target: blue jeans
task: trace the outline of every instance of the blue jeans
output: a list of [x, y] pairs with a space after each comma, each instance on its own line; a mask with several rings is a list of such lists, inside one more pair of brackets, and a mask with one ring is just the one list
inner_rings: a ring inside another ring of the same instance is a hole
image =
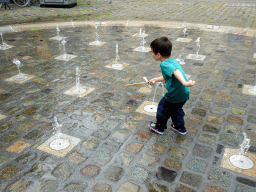
[[156, 121], [156, 127], [162, 130], [167, 129], [167, 122], [170, 117], [171, 117], [173, 123], [175, 127], [175, 128], [179, 129], [180, 128], [184, 128], [184, 123], [185, 125], [184, 118], [184, 112], [182, 108], [183, 106], [186, 102], [176, 103], [172, 103], [168, 101], [163, 97], [160, 101], [158, 105]]

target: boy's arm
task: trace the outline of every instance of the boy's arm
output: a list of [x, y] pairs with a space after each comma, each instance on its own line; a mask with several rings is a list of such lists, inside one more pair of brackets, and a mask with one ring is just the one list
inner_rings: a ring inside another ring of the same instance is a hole
[[164, 81], [164, 80], [163, 76], [159, 76], [161, 77], [157, 77], [152, 79], [147, 83], [150, 85], [152, 85], [156, 82], [160, 82]]
[[176, 69], [173, 73], [174, 75], [182, 84], [183, 85], [187, 87], [191, 87], [195, 85], [195, 81], [190, 80], [187, 82], [184, 78], [182, 74], [179, 69]]

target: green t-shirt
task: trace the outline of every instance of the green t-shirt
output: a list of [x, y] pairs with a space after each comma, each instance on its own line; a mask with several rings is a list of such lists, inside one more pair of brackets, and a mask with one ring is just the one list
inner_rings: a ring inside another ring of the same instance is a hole
[[165, 80], [166, 87], [167, 91], [164, 96], [165, 98], [166, 96], [166, 100], [173, 103], [177, 103], [184, 102], [189, 99], [189, 95], [190, 89], [191, 88], [183, 86], [180, 82], [173, 74], [173, 72], [177, 69], [179, 69], [183, 76], [186, 81], [187, 81], [187, 78], [182, 68], [177, 61], [172, 58], [170, 58], [168, 59], [163, 61], [160, 65], [162, 74]]

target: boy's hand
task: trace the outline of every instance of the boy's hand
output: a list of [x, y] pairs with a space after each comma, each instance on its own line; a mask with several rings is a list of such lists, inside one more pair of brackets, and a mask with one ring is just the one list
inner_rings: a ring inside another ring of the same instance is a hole
[[152, 80], [148, 81], [148, 84], [151, 85], [155, 84], [155, 80], [154, 79], [150, 79]]
[[188, 83], [187, 81], [185, 86], [187, 87], [191, 87], [195, 85], [195, 81], [191, 80], [188, 81]]

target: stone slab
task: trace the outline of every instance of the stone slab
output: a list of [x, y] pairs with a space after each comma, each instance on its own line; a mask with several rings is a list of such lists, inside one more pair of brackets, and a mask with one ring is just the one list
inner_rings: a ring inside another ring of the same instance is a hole
[[0, 120], [4, 119], [5, 118], [7, 117], [4, 115], [0, 115]]
[[254, 154], [245, 152], [245, 156], [249, 157], [252, 161], [253, 161], [254, 165], [251, 169], [241, 169], [237, 167], [236, 167], [232, 164], [231, 164], [230, 160], [230, 156], [234, 155], [235, 154], [239, 154], [240, 152], [240, 150], [228, 148], [225, 149], [225, 150], [221, 164], [221, 167], [234, 171], [240, 173], [256, 178], [256, 164], [255, 166], [256, 160], [256, 155]]
[[254, 94], [250, 92], [249, 93], [249, 89], [251, 89], [255, 87], [251, 85], [247, 85], [245, 84], [242, 90], [243, 95], [244, 94], [256, 96], [256, 94]]
[[256, 58], [256, 53], [254, 53], [253, 58]]
[[[35, 77], [35, 76], [22, 73], [19, 74], [14, 76], [10, 78], [6, 79], [6, 81], [17, 83], [23, 83]], [[21, 76], [23, 76], [24, 75], [28, 76], [26, 77], [28, 78], [21, 81], [18, 81], [14, 79]]]
[[56, 36], [48, 39], [53, 40], [55, 40], [60, 41], [66, 39], [68, 37], [58, 36], [60, 37]]
[[76, 88], [76, 86], [75, 86], [64, 92], [64, 94], [70, 95], [78, 97], [84, 97], [93, 91], [95, 88], [94, 88], [83, 86], [80, 85], [80, 88], [82, 88], [86, 90], [86, 92], [81, 94], [77, 94], [73, 93], [73, 90], [77, 89]]
[[70, 57], [70, 58], [65, 59], [61, 57], [65, 56], [64, 55], [64, 54], [62, 55], [61, 55], [57, 57], [56, 57], [53, 59], [59, 60], [68, 61], [77, 57], [78, 56], [74, 55], [66, 54], [66, 55]]
[[[135, 35], [131, 35], [134, 37], [143, 37], [138, 33], [133, 34]], [[148, 36], [148, 34], [144, 34], [144, 37]]]
[[193, 39], [187, 38], [177, 38], [175, 41], [188, 43], [189, 42]]
[[75, 147], [80, 141], [80, 139], [76, 138], [75, 137], [64, 134], [61, 134], [61, 138], [64, 138], [69, 140], [70, 141], [70, 145], [66, 149], [60, 150], [54, 150], [50, 148], [50, 143], [56, 139], [58, 138], [58, 134], [56, 134], [50, 138], [45, 142], [38, 147], [36, 148], [39, 150], [55, 155], [61, 157], [63, 157]]
[[117, 63], [120, 64], [124, 65], [121, 67], [113, 67], [112, 65], [116, 63], [114, 62], [113, 62], [109, 64], [104, 67], [117, 70], [122, 70], [130, 64], [122, 63]]
[[136, 48], [135, 47], [134, 51], [143, 52], [147, 52], [151, 51], [151, 48], [147, 47], [145, 47], [145, 50], [141, 50], [141, 47], [140, 46]]
[[100, 44], [96, 44], [97, 41], [92, 41], [94, 42], [90, 42], [89, 45], [100, 46], [104, 45], [106, 42], [101, 42], [100, 40]]
[[202, 57], [197, 59], [196, 57], [195, 59], [196, 55], [197, 54], [190, 54], [185, 58], [188, 59], [195, 60], [202, 61], [207, 57], [204, 55], [198, 55], [198, 56]]
[[157, 105], [155, 106], [159, 105], [157, 103], [150, 101], [146, 101], [146, 100], [136, 109], [135, 113], [136, 112], [152, 116], [156, 117], [154, 116], [156, 116], [156, 112], [148, 112], [144, 110], [144, 107], [147, 105]]
[[0, 50], [7, 50], [15, 46], [10, 45], [9, 44], [7, 48], [3, 48], [1, 44], [0, 46]]

